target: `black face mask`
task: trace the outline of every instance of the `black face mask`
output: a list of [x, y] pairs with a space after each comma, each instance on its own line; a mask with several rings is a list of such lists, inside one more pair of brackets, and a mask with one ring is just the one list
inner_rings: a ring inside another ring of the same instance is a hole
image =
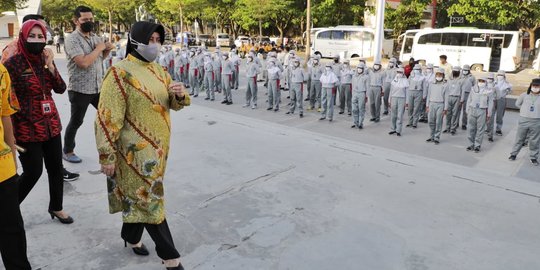
[[38, 55], [42, 53], [44, 49], [46, 44], [43, 42], [36, 42], [38, 43], [30, 42], [26, 42], [25, 45], [26, 48], [29, 53], [34, 55]]
[[85, 22], [80, 25], [81, 30], [86, 33], [92, 32], [94, 27], [94, 23], [92, 22]]
[[339, 63], [339, 60], [338, 59], [334, 59], [334, 63]]
[[457, 77], [455, 78], [459, 77], [460, 73], [459, 71], [453, 71], [452, 73], [454, 77]]

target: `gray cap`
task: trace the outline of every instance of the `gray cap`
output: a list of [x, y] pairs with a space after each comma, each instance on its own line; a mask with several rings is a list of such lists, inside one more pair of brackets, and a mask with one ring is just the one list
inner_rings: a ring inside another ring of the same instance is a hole
[[506, 74], [504, 70], [499, 70], [497, 73], [497, 75], [501, 75], [505, 76]]
[[436, 73], [440, 73], [445, 74], [445, 72], [444, 68], [437, 68], [436, 71]]
[[328, 63], [324, 66], [326, 67], [330, 67], [331, 69], [332, 65], [329, 63]]
[[421, 65], [420, 64], [416, 64], [413, 69], [414, 70], [421, 70]]
[[229, 57], [229, 53], [227, 52], [223, 52], [222, 56], [224, 56]]
[[466, 64], [462, 66], [464, 67], [461, 69], [465, 70], [470, 71], [470, 66]]
[[379, 61], [375, 61], [373, 65], [381, 65], [381, 62]]
[[453, 66], [452, 69], [452, 71], [461, 71], [461, 67], [457, 66]]
[[488, 72], [490, 73], [487, 73], [486, 77], [487, 79], [491, 79], [494, 80], [494, 74], [492, 72]]
[[395, 63], [393, 64], [397, 63], [397, 59], [393, 57], [389, 60], [389, 63]]
[[404, 73], [404, 69], [401, 67], [400, 67], [396, 69], [396, 72]]
[[296, 54], [296, 51], [294, 50], [290, 50], [290, 52], [288, 53], [292, 54]]
[[365, 68], [365, 64], [362, 62], [360, 62], [357, 67], [358, 68], [366, 69]]
[[434, 67], [433, 64], [429, 63], [428, 63], [426, 68], [431, 69], [435, 68]]

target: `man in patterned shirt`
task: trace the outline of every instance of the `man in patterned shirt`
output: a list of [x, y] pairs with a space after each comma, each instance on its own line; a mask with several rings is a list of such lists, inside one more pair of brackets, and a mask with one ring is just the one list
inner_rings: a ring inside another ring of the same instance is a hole
[[63, 157], [66, 161], [73, 163], [79, 163], [83, 161], [74, 153], [75, 143], [75, 139], [78, 128], [82, 125], [87, 109], [90, 104], [96, 109], [99, 101], [99, 91], [103, 76], [103, 61], [114, 47], [110, 42], [105, 42], [93, 32], [94, 24], [94, 17], [91, 9], [84, 6], [80, 6], [75, 9], [74, 16], [74, 22], [76, 26], [76, 30], [66, 38], [65, 45], [65, 51], [68, 62], [69, 83], [67, 88], [71, 107], [71, 117], [65, 132], [64, 142]]

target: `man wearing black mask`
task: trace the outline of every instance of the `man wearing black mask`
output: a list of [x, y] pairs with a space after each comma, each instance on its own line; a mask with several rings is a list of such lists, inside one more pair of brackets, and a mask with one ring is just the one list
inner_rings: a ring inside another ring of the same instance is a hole
[[93, 33], [94, 23], [93, 11], [89, 8], [84, 6], [80, 6], [75, 9], [73, 20], [76, 26], [76, 30], [66, 38], [65, 45], [65, 50], [68, 62], [68, 71], [69, 75], [68, 92], [69, 98], [71, 105], [71, 117], [65, 132], [63, 154], [63, 158], [67, 161], [73, 163], [79, 163], [83, 161], [74, 153], [75, 143], [75, 139], [78, 128], [82, 125], [87, 109], [90, 104], [96, 109], [99, 101], [99, 88], [100, 90], [103, 74], [103, 61], [114, 47], [110, 42], [105, 42], [99, 37]]

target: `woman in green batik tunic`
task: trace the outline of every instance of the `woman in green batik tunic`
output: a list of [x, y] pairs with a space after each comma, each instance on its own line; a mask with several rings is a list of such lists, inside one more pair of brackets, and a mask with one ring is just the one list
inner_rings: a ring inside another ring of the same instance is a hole
[[122, 238], [130, 244], [137, 255], [149, 255], [148, 249], [140, 242], [144, 227], [155, 242], [157, 254], [164, 262], [167, 269], [183, 269], [165, 218], [163, 182], [169, 148], [171, 127], [169, 110], [179, 110], [191, 103], [182, 85], [172, 83], [170, 75], [154, 62], [166, 35], [163, 26], [147, 22], [137, 22], [132, 27], [126, 50], [127, 58], [110, 68], [103, 82], [95, 126], [96, 140], [102, 172], [108, 176], [109, 207], [111, 213], [122, 212], [123, 216]]

